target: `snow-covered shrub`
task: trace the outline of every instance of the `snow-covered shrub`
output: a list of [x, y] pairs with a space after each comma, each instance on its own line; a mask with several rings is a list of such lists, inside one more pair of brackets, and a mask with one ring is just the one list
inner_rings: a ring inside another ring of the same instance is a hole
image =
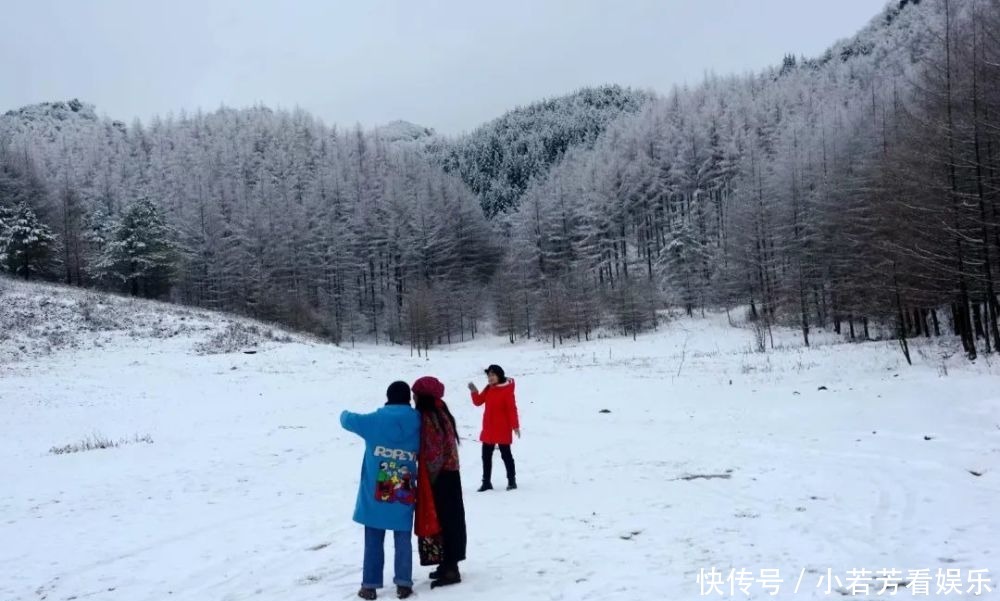
[[766, 374], [770, 373], [774, 370], [774, 366], [772, 365], [770, 355], [764, 355], [762, 359], [758, 359], [758, 354], [753, 352], [746, 352], [741, 363], [741, 374], [748, 375], [753, 373]]
[[283, 332], [277, 332], [272, 329], [266, 329], [263, 334], [266, 339], [272, 341], [280, 343], [290, 343], [294, 341], [294, 340], [290, 334]]
[[137, 434], [131, 438], [125, 438], [114, 440], [107, 438], [100, 434], [96, 433], [78, 442], [60, 446], [53, 446], [48, 453], [58, 455], [81, 452], [100, 449], [115, 448], [129, 444], [135, 444], [139, 443], [152, 444], [154, 439], [148, 434], [141, 436]]
[[119, 329], [120, 325], [114, 318], [111, 308], [97, 294], [87, 294], [84, 298], [77, 302], [77, 306], [79, 313], [84, 325], [92, 331], [106, 331]]
[[257, 346], [262, 338], [261, 330], [257, 326], [245, 324], [240, 322], [230, 322], [224, 329], [213, 335], [207, 340], [197, 345], [195, 349], [198, 353], [207, 355], [233, 353]]
[[49, 352], [74, 346], [75, 338], [73, 333], [57, 325], [53, 327], [47, 327], [44, 331], [44, 339], [50, 350]]

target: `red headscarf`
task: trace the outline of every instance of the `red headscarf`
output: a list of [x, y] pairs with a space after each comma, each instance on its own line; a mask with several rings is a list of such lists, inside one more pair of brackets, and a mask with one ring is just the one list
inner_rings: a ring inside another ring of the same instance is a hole
[[414, 394], [431, 397], [437, 400], [443, 399], [445, 391], [444, 384], [440, 382], [437, 378], [430, 376], [424, 376], [415, 381], [411, 389]]

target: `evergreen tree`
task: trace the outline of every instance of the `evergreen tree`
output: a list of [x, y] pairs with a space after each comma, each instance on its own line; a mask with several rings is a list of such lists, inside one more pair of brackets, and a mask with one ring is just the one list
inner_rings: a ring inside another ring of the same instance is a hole
[[0, 210], [0, 255], [7, 270], [28, 280], [34, 275], [44, 273], [49, 263], [56, 239], [45, 224], [41, 222], [35, 212], [23, 201], [12, 210]]
[[148, 200], [142, 199], [128, 206], [115, 227], [111, 237], [107, 242], [99, 264], [100, 275], [113, 277], [122, 282], [132, 296], [159, 297], [167, 291], [170, 285], [175, 258], [175, 252], [171, 239], [171, 232], [164, 222], [157, 208]]

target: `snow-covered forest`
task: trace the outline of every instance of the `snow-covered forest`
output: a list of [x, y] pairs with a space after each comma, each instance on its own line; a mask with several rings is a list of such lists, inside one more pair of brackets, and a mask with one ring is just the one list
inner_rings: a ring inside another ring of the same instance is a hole
[[1000, 5], [983, 0], [895, 1], [853, 38], [835, 44], [820, 58], [789, 57], [768, 71], [746, 76], [708, 76], [703, 83], [660, 95], [608, 86], [520, 108], [458, 139], [403, 125], [369, 131], [329, 127], [302, 111], [253, 109], [177, 115], [129, 125], [98, 116], [94, 107], [75, 101], [26, 107], [0, 118], [0, 251], [10, 272], [227, 310], [286, 324], [343, 342], [362, 339], [423, 347], [470, 338], [485, 321], [512, 341], [526, 335], [558, 342], [589, 337], [602, 329], [633, 335], [654, 328], [665, 310], [737, 310], [757, 324], [759, 348], [772, 345], [771, 327], [794, 324], [807, 344], [813, 331], [826, 327], [853, 339], [896, 338], [905, 354], [909, 337], [956, 334], [969, 357], [1000, 348], [996, 283], [1000, 271]]

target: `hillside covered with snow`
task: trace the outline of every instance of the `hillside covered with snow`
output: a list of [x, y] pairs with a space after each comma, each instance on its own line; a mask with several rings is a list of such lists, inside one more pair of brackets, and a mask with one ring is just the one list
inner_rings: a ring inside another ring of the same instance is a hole
[[[919, 587], [921, 569], [929, 569], [933, 593], [937, 569], [1000, 571], [995, 542], [1000, 534], [995, 500], [1000, 492], [1000, 400], [996, 364], [969, 363], [942, 341], [915, 343], [913, 368], [887, 343], [846, 344], [832, 334], [818, 334], [809, 350], [794, 331], [776, 330], [776, 350], [756, 354], [751, 330], [728, 326], [724, 315], [678, 320], [633, 340], [607, 339], [561, 347], [493, 338], [441, 348], [424, 360], [397, 346], [338, 347], [270, 330], [267, 326], [216, 314], [50, 286], [0, 280], [5, 337], [0, 342], [0, 480], [8, 484], [0, 492], [0, 600], [347, 599], [354, 596], [361, 573], [362, 528], [351, 521], [363, 443], [338, 425], [341, 410], [372, 411], [382, 403], [388, 382], [433, 374], [442, 379], [463, 440], [460, 448], [470, 544], [461, 587], [430, 592], [422, 568], [416, 571], [418, 596], [439, 599], [702, 599], [698, 574], [748, 569], [752, 598], [765, 598], [768, 570], [780, 570], [779, 599], [819, 599], [864, 584], [875, 592], [887, 579], [874, 579], [877, 569], [900, 569], [891, 582]], [[500, 363], [516, 381], [524, 437], [515, 443], [520, 490], [479, 493], [479, 414], [463, 387], [490, 363]], [[851, 570], [868, 570], [866, 577], [849, 580]]]

